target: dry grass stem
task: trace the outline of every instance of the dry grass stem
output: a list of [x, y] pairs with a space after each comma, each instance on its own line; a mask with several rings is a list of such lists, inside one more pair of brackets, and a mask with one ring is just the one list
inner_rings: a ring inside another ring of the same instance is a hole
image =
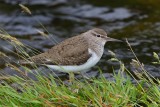
[[37, 32], [41, 35], [45, 37], [48, 37], [48, 34], [44, 33], [43, 31], [37, 30]]
[[19, 5], [23, 11], [24, 12], [25, 12], [31, 15], [33, 13], [29, 10], [30, 9], [22, 4], [19, 4]]
[[12, 43], [14, 43], [19, 46], [24, 46], [19, 40], [14, 37], [13, 37], [8, 34], [0, 34], [0, 38], [5, 39], [3, 40], [10, 41]]

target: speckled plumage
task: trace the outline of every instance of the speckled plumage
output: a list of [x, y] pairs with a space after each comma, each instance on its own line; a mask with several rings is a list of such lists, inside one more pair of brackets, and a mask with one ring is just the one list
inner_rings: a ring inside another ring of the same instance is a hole
[[[63, 41], [60, 43], [56, 45], [47, 51], [41, 54], [34, 56], [28, 59], [31, 61], [37, 64], [41, 64], [58, 65], [68, 66], [71, 65], [81, 65], [87, 62], [88, 59], [91, 58], [91, 54], [89, 53], [88, 49], [90, 49], [94, 52], [96, 53], [97, 57], [99, 57], [98, 61], [100, 59], [103, 53], [105, 43], [108, 41], [114, 41], [117, 39], [114, 39], [107, 37], [107, 33], [102, 29], [97, 28], [90, 30], [81, 34], [77, 36], [72, 37]], [[21, 61], [19, 62], [24, 64], [29, 62], [24, 61]]]
[[68, 39], [58, 44], [47, 51], [41, 54], [34, 56], [30, 58], [33, 62], [38, 63], [52, 64], [57, 65], [80, 65], [86, 62], [90, 56], [88, 52], [88, 45], [87, 41], [82, 37], [84, 36], [78, 35], [80, 36], [76, 36]]

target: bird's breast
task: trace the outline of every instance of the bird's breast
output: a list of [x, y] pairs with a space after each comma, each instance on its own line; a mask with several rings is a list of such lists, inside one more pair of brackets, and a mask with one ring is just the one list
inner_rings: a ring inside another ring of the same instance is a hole
[[86, 71], [97, 64], [101, 57], [99, 57], [95, 51], [91, 49], [88, 49], [89, 53], [90, 55], [91, 53], [91, 56], [84, 64], [80, 65], [65, 65], [67, 66], [60, 65], [62, 66], [54, 65], [46, 65], [50, 68], [58, 71], [65, 72], [81, 72]]

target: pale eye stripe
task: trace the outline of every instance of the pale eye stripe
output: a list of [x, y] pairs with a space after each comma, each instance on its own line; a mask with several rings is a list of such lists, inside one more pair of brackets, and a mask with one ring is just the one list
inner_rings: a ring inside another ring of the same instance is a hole
[[98, 37], [98, 34], [99, 36], [100, 37], [102, 38], [103, 37], [99, 34], [92, 33], [93, 36]]

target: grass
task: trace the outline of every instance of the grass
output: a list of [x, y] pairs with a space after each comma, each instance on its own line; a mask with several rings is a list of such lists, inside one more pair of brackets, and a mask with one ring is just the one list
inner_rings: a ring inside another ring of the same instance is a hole
[[[75, 79], [72, 84], [65, 83], [60, 79], [54, 78], [51, 74], [47, 77], [42, 75], [39, 73], [33, 74], [37, 79], [37, 81], [33, 80], [25, 74], [32, 71], [31, 69], [21, 65], [15, 65], [9, 62], [6, 63], [6, 67], [7, 66], [14, 70], [18, 72], [22, 75], [21, 77], [17, 76], [1, 76], [1, 80], [0, 89], [0, 106], [5, 107], [56, 107], [54, 106], [63, 107], [83, 107], [81, 106], [91, 107], [138, 107], [142, 106], [147, 107], [145, 106], [152, 107], [160, 107], [160, 81], [151, 75], [145, 70], [144, 65], [140, 63], [140, 62], [134, 53], [130, 45], [127, 40], [127, 43], [135, 57], [136, 58], [132, 60], [131, 65], [135, 68], [135, 72], [138, 79], [135, 78], [132, 74], [125, 66], [122, 61], [119, 61], [114, 53], [110, 51], [113, 57], [111, 60], [114, 61], [118, 61], [120, 64], [120, 68], [118, 74], [114, 73], [114, 81], [107, 80], [101, 73], [100, 78], [92, 78], [89, 80], [82, 79], [82, 80]], [[15, 38], [11, 36], [7, 33], [2, 30], [0, 36], [0, 38], [4, 39], [9, 43], [16, 48], [17, 52], [13, 52], [13, 54], [17, 55], [21, 58], [27, 60], [26, 57], [29, 57], [24, 48], [28, 48]], [[153, 53], [155, 60], [154, 64], [160, 64], [159, 56], [155, 53]], [[8, 58], [3, 52], [0, 52], [1, 57]], [[24, 72], [18, 67], [22, 67], [27, 72]], [[131, 78], [133, 78], [136, 82], [134, 85]], [[124, 72], [128, 76], [124, 78]], [[32, 67], [37, 68], [37, 65]], [[17, 84], [14, 87], [13, 84]], [[101, 70], [98, 71], [102, 72]]]
[[[120, 64], [120, 68], [118, 74], [114, 73], [114, 81], [107, 80], [101, 72], [100, 78], [92, 78], [89, 80], [82, 79], [82, 80], [75, 79], [72, 84], [66, 83], [58, 79], [54, 78], [51, 74], [47, 77], [42, 75], [38, 73], [33, 75], [35, 75], [37, 79], [36, 81], [30, 78], [22, 71], [16, 66], [8, 62], [7, 66], [22, 74], [22, 77], [17, 76], [3, 77], [4, 81], [1, 82], [0, 87], [0, 106], [5, 107], [56, 107], [54, 106], [63, 107], [83, 107], [81, 106], [88, 107], [144, 107], [159, 107], [160, 103], [160, 80], [156, 79], [149, 74], [147, 72], [144, 68], [143, 64], [140, 63], [136, 56], [135, 57], [131, 64], [138, 70], [136, 75], [139, 79], [137, 80], [125, 66], [122, 62], [117, 59], [115, 54], [110, 51], [114, 58], [110, 59], [113, 61], [118, 61]], [[17, 43], [12, 42], [18, 42], [17, 46], [20, 46], [18, 39], [9, 38], [9, 34], [6, 40], [12, 45]], [[159, 59], [158, 55], [154, 52], [154, 57], [156, 60], [153, 64], [159, 64]], [[28, 56], [23, 49], [24, 45], [22, 45], [19, 48], [15, 45], [16, 49], [21, 49], [22, 53], [25, 53], [25, 56]], [[19, 65], [24, 68], [28, 72], [32, 72], [29, 68]], [[8, 57], [3, 53], [1, 52], [1, 56]], [[133, 78], [136, 82], [134, 85], [131, 78]], [[127, 41], [131, 51], [134, 53], [131, 47]], [[128, 76], [124, 77], [124, 72]], [[8, 39], [12, 39], [16, 41], [8, 40]], [[10, 85], [12, 84], [16, 84], [16, 86]], [[26, 59], [25, 58], [22, 54], [22, 58]], [[98, 71], [102, 72], [101, 70]]]
[[[138, 79], [135, 78], [132, 74], [125, 66], [122, 61], [118, 60], [113, 52], [109, 52], [113, 55], [112, 61], [118, 61], [120, 64], [120, 68], [118, 73], [113, 73], [114, 79], [113, 81], [108, 80], [104, 77], [102, 73], [101, 74], [100, 78], [92, 78], [89, 80], [82, 79], [82, 80], [75, 79], [72, 84], [66, 83], [60, 79], [54, 78], [51, 74], [47, 77], [42, 75], [39, 73], [33, 74], [37, 79], [36, 81], [28, 77], [25, 72], [21, 71], [18, 66], [9, 62], [5, 65], [18, 72], [22, 75], [21, 77], [17, 76], [1, 76], [0, 93], [0, 107], [56, 107], [54, 106], [63, 107], [83, 107], [81, 106], [88, 107], [160, 107], [160, 81], [148, 73], [138, 59], [134, 53], [130, 45], [127, 40], [127, 43], [135, 57], [136, 58], [132, 60], [131, 64], [135, 69], [135, 74]], [[5, 40], [13, 46], [15, 47], [17, 52], [12, 53], [25, 60], [30, 56], [25, 52], [26, 46], [3, 30], [0, 30], [0, 38]], [[153, 64], [160, 64], [160, 60], [158, 55], [155, 52], [153, 55], [156, 60]], [[32, 70], [28, 68], [21, 65], [17, 65], [23, 67], [26, 72], [32, 72]], [[9, 58], [2, 52], [0, 52], [0, 57]], [[23, 9], [31, 14], [29, 10], [21, 5]], [[136, 83], [132, 82], [133, 78]], [[124, 78], [124, 73], [127, 75]], [[37, 68], [36, 65], [32, 67]], [[103, 72], [101, 70], [98, 71]]]
[[[76, 80], [71, 84], [65, 84], [61, 81], [55, 79], [51, 74], [49, 77], [45, 77], [41, 75], [36, 76], [38, 80], [39, 81], [35, 81], [31, 79], [26, 80], [26, 79], [18, 77], [11, 77], [10, 80], [11, 81], [18, 84], [18, 89], [11, 86], [6, 82], [0, 85], [0, 105], [4, 107], [52, 107], [56, 106], [63, 107], [61, 106], [70, 107], [79, 107], [83, 106], [98, 107], [138, 107], [143, 106], [154, 107], [158, 107], [160, 103], [160, 94], [159, 85], [153, 84], [152, 84], [144, 79], [139, 81], [137, 85], [133, 84], [129, 76], [128, 75], [126, 79], [121, 75], [121, 71], [120, 73], [114, 75], [114, 77], [115, 81], [110, 81], [105, 78], [101, 74], [101, 78], [92, 78], [90, 81], [86, 80], [82, 81]], [[144, 87], [146, 88], [141, 88]]]

